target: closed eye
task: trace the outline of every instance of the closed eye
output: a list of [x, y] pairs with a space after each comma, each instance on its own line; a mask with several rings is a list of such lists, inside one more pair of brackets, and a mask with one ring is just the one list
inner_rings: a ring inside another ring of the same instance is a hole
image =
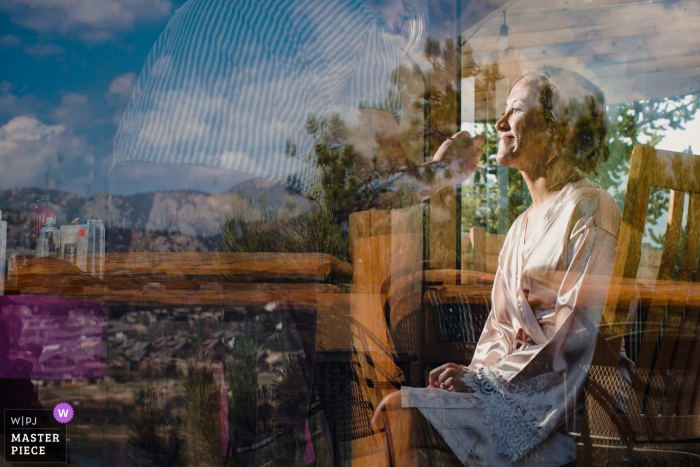
[[[515, 107], [514, 107], [510, 109], [511, 114], [512, 113], [514, 113], [517, 111], [521, 112], [525, 112], [525, 110], [521, 108]], [[503, 111], [502, 117], [506, 115], [509, 111], [507, 109], [504, 113]]]

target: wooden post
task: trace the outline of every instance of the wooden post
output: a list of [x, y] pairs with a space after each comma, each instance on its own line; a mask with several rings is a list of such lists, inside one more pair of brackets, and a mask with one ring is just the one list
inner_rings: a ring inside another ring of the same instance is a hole
[[454, 269], [456, 266], [456, 250], [457, 208], [456, 189], [453, 187], [447, 187], [435, 194], [430, 200], [430, 259], [434, 267], [442, 269]]
[[[350, 215], [350, 248], [353, 267], [353, 292], [357, 300], [364, 302], [361, 307], [358, 301], [353, 308], [353, 317], [365, 326], [387, 347], [392, 347], [384, 314], [384, 305], [387, 300], [391, 301], [390, 292], [401, 281], [403, 290], [419, 290], [421, 285], [420, 278], [415, 273], [422, 271], [423, 250], [422, 227], [422, 206], [415, 206], [407, 209], [393, 210], [380, 210], [355, 213]], [[395, 277], [390, 277], [393, 272]]]
[[484, 227], [472, 227], [470, 230], [470, 237], [473, 255], [473, 271], [485, 271], [486, 265], [485, 257], [486, 255], [486, 233]]
[[[350, 215], [350, 248], [353, 267], [353, 289], [350, 298], [351, 314], [358, 326], [363, 326], [371, 336], [352, 335], [352, 341], [357, 350], [362, 375], [358, 375], [365, 400], [372, 403], [370, 417], [383, 397], [396, 390], [389, 381], [401, 381], [401, 374], [387, 349], [394, 349], [385, 316], [385, 304], [392, 304], [406, 294], [420, 293], [422, 282], [423, 240], [423, 207], [419, 205], [407, 209], [395, 210], [381, 210], [355, 213]], [[359, 444], [351, 443], [352, 465], [386, 465], [387, 458], [386, 443], [374, 453], [364, 452]], [[375, 442], [387, 443], [383, 434]], [[416, 306], [420, 309], [420, 301]]]

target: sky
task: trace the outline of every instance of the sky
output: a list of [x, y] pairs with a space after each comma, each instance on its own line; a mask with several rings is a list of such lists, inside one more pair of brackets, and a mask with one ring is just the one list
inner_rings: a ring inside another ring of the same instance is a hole
[[0, 5], [0, 149], [0, 189], [23, 187], [55, 188], [84, 195], [107, 191], [107, 172], [111, 159], [113, 139], [137, 77], [152, 45], [181, 1], [157, 0], [1, 0]]
[[683, 129], [668, 129], [664, 131], [664, 137], [661, 142], [657, 145], [657, 149], [661, 149], [674, 152], [683, 152], [690, 148], [692, 149], [692, 153], [697, 155], [700, 151], [700, 118], [696, 118], [685, 125]]
[[[24, 187], [54, 188], [87, 196], [108, 190], [108, 172], [112, 159], [113, 139], [137, 78], [150, 49], [174, 12], [185, 0], [0, 0], [0, 190]], [[700, 119], [696, 119], [683, 130], [669, 130], [658, 147], [681, 152], [691, 146], [699, 152]]]

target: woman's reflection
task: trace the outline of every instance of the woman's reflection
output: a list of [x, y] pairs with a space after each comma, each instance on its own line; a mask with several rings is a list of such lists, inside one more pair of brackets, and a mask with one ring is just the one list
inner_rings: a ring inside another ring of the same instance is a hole
[[497, 162], [520, 171], [532, 196], [533, 205], [516, 220], [508, 234], [499, 257], [499, 265], [492, 292], [492, 310], [468, 368], [450, 363], [431, 371], [428, 389], [405, 388], [384, 398], [372, 421], [378, 429], [388, 420], [398, 456], [411, 456], [416, 446], [408, 432], [415, 429], [435, 428], [462, 462], [483, 460], [489, 466], [519, 461], [524, 464], [561, 465], [574, 460], [577, 446], [565, 431], [566, 417], [575, 414], [594, 349], [596, 325], [599, 321], [605, 293], [593, 294], [585, 288], [593, 284], [607, 286], [618, 239], [620, 213], [612, 197], [603, 189], [580, 175], [607, 160], [605, 106], [602, 93], [590, 82], [576, 73], [552, 69], [523, 73], [512, 85], [504, 114], [495, 125], [500, 137]]
[[[387, 95], [400, 96], [401, 80], [400, 67], [403, 47], [414, 48], [420, 38], [424, 20], [410, 1], [398, 0], [295, 0], [287, 2], [239, 0], [188, 0], [175, 14], [151, 50], [121, 123], [115, 140], [113, 164], [110, 170], [110, 191], [115, 194], [193, 189], [209, 192], [223, 192], [257, 178], [287, 186], [290, 176], [301, 182], [300, 188], [308, 190], [315, 175], [313, 166], [300, 158], [289, 158], [284, 148], [291, 142], [303, 155], [313, 151], [314, 143], [305, 126], [309, 115], [327, 118], [335, 114], [350, 124], [357, 121], [359, 107], [377, 112], [381, 128], [396, 126], [395, 116], [401, 113], [401, 99], [389, 102]], [[368, 135], [362, 134], [352, 140], [356, 145]]]

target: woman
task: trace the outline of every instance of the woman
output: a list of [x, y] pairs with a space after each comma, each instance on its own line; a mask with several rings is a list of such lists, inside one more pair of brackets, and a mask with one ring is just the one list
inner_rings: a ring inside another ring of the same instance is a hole
[[387, 420], [398, 459], [414, 456], [416, 444], [410, 442], [412, 430], [428, 429], [426, 418], [463, 463], [481, 461], [490, 466], [512, 463], [560, 466], [575, 460], [576, 444], [566, 433], [575, 423], [575, 414], [594, 349], [596, 329], [606, 293], [585, 293], [587, 285], [607, 285], [617, 244], [620, 214], [613, 199], [604, 189], [582, 177], [579, 171], [591, 171], [609, 156], [605, 143], [605, 106], [601, 91], [580, 75], [551, 68], [545, 71], [528, 71], [516, 79], [511, 88], [504, 113], [496, 125], [499, 136], [497, 162], [520, 171], [532, 197], [533, 205], [517, 218], [509, 232], [501, 252], [492, 293], [492, 309], [469, 367], [449, 363], [430, 372], [428, 389], [405, 388], [384, 398], [372, 420], [377, 429]]

